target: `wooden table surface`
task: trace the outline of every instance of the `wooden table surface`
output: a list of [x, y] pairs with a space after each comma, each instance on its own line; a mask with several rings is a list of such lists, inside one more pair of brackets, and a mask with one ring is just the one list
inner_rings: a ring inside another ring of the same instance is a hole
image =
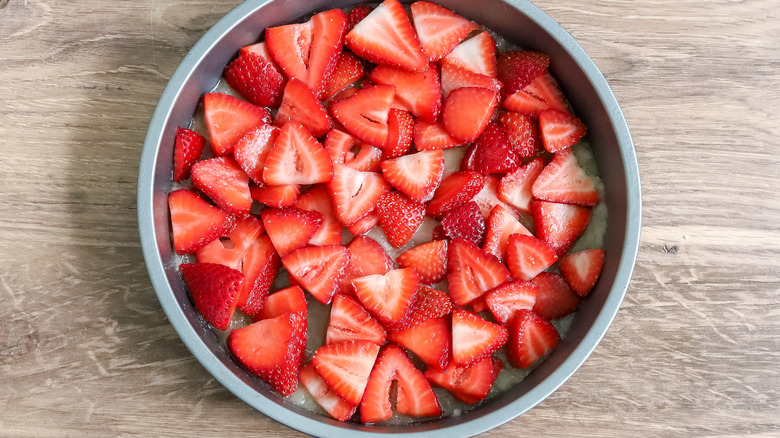
[[[584, 366], [553, 395], [526, 414], [484, 436], [780, 436], [780, 31], [780, 9], [775, 1], [540, 0], [536, 3], [571, 32], [602, 70], [620, 102], [635, 140], [642, 180], [644, 226], [637, 268], [623, 306], [607, 335]], [[196, 40], [240, 0], [195, 1], [0, 0], [0, 375], [0, 437], [80, 436], [289, 436], [297, 433], [263, 416], [230, 394], [194, 360], [164, 316], [146, 274], [137, 233], [136, 184], [139, 159], [148, 121], [168, 78]]]

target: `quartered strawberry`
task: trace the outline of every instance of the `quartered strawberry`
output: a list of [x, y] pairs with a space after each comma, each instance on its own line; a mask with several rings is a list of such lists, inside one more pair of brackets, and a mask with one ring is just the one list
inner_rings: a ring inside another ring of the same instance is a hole
[[427, 208], [428, 214], [435, 218], [441, 218], [449, 211], [464, 204], [472, 199], [478, 193], [483, 189], [485, 182], [484, 176], [476, 172], [468, 171], [464, 171], [451, 174], [441, 182]]
[[526, 115], [520, 113], [508, 112], [502, 114], [499, 118], [500, 125], [503, 127], [509, 141], [512, 146], [519, 156], [524, 158], [534, 156], [543, 151], [543, 147], [538, 127], [538, 123]]
[[501, 54], [497, 60], [497, 78], [503, 83], [505, 96], [524, 89], [528, 85], [535, 79], [543, 75], [549, 65], [550, 61], [548, 56], [539, 52], [527, 51], [509, 51]]
[[355, 54], [371, 62], [404, 69], [410, 71], [423, 71], [427, 67], [428, 62], [423, 52], [415, 31], [402, 5], [396, 0], [385, 0], [347, 34], [345, 43]]
[[192, 168], [192, 179], [194, 184], [225, 211], [240, 216], [248, 214], [252, 203], [251, 195], [249, 189], [249, 178], [232, 157], [218, 157], [197, 162]]
[[264, 229], [261, 221], [253, 216], [249, 215], [236, 220], [235, 228], [227, 235], [228, 242], [223, 242], [224, 239], [217, 239], [196, 251], [197, 260], [201, 263], [216, 263], [225, 265], [240, 271], [242, 258], [246, 251], [258, 237], [263, 233]]
[[347, 33], [353, 29], [357, 24], [370, 14], [373, 8], [365, 5], [358, 5], [351, 10], [348, 14], [347, 19], [347, 27], [346, 31]]
[[591, 209], [587, 207], [539, 201], [534, 201], [532, 205], [532, 214], [534, 221], [535, 234], [552, 248], [560, 258], [572, 247], [574, 243], [586, 230], [591, 216]]
[[604, 249], [590, 249], [568, 254], [561, 260], [560, 265], [561, 271], [571, 288], [579, 295], [584, 297], [589, 294], [598, 279], [600, 275], [604, 264], [605, 254]]
[[237, 57], [225, 67], [224, 76], [227, 83], [243, 97], [249, 101], [259, 106], [278, 107], [285, 79], [273, 61], [264, 57], [262, 53], [266, 51], [265, 43], [257, 43], [258, 47], [249, 46], [242, 49]]
[[365, 75], [363, 64], [356, 56], [348, 52], [342, 52], [339, 56], [333, 73], [327, 83], [321, 99], [327, 99], [331, 97], [348, 86], [355, 83]]
[[522, 212], [530, 213], [532, 200], [533, 200], [532, 187], [534, 183], [544, 168], [545, 164], [542, 158], [538, 157], [515, 170], [504, 175], [500, 181], [498, 191], [498, 198], [502, 201]]
[[442, 220], [441, 224], [447, 237], [452, 239], [457, 238], [461, 238], [480, 246], [485, 238], [485, 220], [478, 205], [471, 200], [465, 204], [449, 211]]
[[[533, 80], [529, 85], [522, 90], [531, 95], [536, 97], [545, 102], [546, 108], [550, 108], [565, 112], [570, 112], [570, 109], [557, 83], [548, 70], [546, 73]], [[509, 109], [513, 111], [523, 112], [522, 111]]]
[[514, 313], [523, 309], [531, 311], [535, 305], [538, 289], [533, 283], [525, 281], [513, 281], [499, 286], [489, 292], [485, 296], [485, 302], [496, 320], [502, 324], [506, 324], [511, 318]]
[[518, 113], [536, 119], [541, 112], [550, 106], [542, 99], [524, 90], [520, 90], [506, 97], [501, 105], [507, 110], [516, 113]]
[[407, 111], [391, 108], [388, 114], [388, 132], [387, 139], [383, 147], [383, 159], [390, 159], [403, 156], [411, 148], [415, 127], [415, 118]]
[[290, 396], [296, 390], [299, 370], [303, 360], [306, 343], [307, 319], [303, 313], [288, 313], [272, 318], [258, 321], [248, 326], [231, 331], [227, 341], [227, 345], [236, 357], [249, 371], [268, 383], [280, 394], [284, 396]]
[[452, 91], [446, 99], [442, 112], [442, 119], [446, 130], [452, 137], [465, 143], [474, 141], [484, 132], [492, 116], [499, 96], [491, 90], [473, 87], [464, 87]]
[[412, 19], [423, 50], [429, 61], [435, 62], [448, 54], [471, 32], [479, 28], [477, 24], [441, 6], [425, 1], [417, 1], [411, 5]]
[[383, 275], [378, 274], [365, 276], [357, 278], [352, 281], [356, 296], [366, 309], [385, 326], [391, 325], [400, 321], [405, 317], [414, 299], [419, 283], [415, 269], [398, 269], [390, 271]]
[[496, 61], [496, 51], [495, 42], [488, 31], [483, 31], [455, 47], [448, 55], [442, 58], [442, 62], [453, 64], [461, 68], [493, 78], [497, 78]]
[[382, 196], [377, 202], [377, 209], [379, 216], [379, 223], [388, 241], [393, 247], [398, 248], [406, 244], [422, 223], [424, 219], [426, 209], [424, 204], [412, 200], [399, 192], [391, 191]]
[[447, 257], [447, 240], [433, 240], [416, 246], [399, 255], [396, 260], [401, 268], [414, 268], [417, 272], [421, 283], [426, 284], [432, 284], [440, 282], [446, 277]]
[[193, 130], [185, 128], [177, 127], [174, 151], [174, 168], [173, 179], [177, 182], [188, 179], [192, 165], [199, 159], [206, 143], [205, 138], [197, 132]]
[[326, 333], [325, 344], [331, 344], [355, 340], [363, 340], [373, 342], [379, 345], [383, 345], [386, 340], [386, 333], [384, 329], [358, 302], [351, 298], [342, 294], [335, 294], [333, 299], [328, 326]]
[[263, 182], [270, 185], [313, 184], [331, 181], [333, 174], [333, 167], [329, 155], [321, 145], [304, 126], [295, 122], [288, 122], [282, 128], [279, 136], [267, 156], [263, 176]]
[[483, 248], [486, 252], [495, 256], [500, 260], [506, 260], [507, 244], [511, 235], [516, 234], [533, 235], [525, 226], [523, 226], [520, 222], [514, 212], [499, 204], [492, 208], [488, 221], [486, 236]]
[[429, 367], [425, 372], [426, 378], [431, 382], [448, 390], [459, 400], [468, 404], [474, 404], [484, 399], [490, 391], [495, 380], [503, 366], [498, 359], [488, 357], [470, 366], [459, 366], [452, 361], [444, 371]]
[[454, 363], [458, 365], [471, 365], [491, 355], [506, 343], [508, 336], [507, 330], [503, 326], [486, 321], [479, 316], [468, 311], [460, 309], [454, 309], [452, 319], [452, 351]]
[[441, 318], [451, 313], [453, 309], [453, 304], [451, 299], [447, 293], [421, 285], [418, 289], [414, 301], [407, 314], [399, 323], [393, 325], [390, 329], [394, 332], [413, 327], [432, 319]]
[[231, 153], [236, 142], [252, 129], [270, 121], [270, 113], [266, 108], [260, 107], [226, 94], [218, 93], [206, 93], [203, 99], [203, 109], [206, 126], [208, 130], [211, 148], [214, 155], [221, 156]]
[[422, 362], [428, 365], [429, 369], [445, 369], [449, 363], [450, 359], [451, 341], [451, 336], [445, 319], [440, 317], [428, 320], [408, 328], [397, 331], [389, 332], [389, 339], [393, 342], [412, 352], [419, 357]]
[[349, 232], [356, 236], [365, 234], [369, 232], [378, 226], [379, 226], [379, 216], [375, 208], [353, 224], [348, 226], [347, 228]]
[[547, 272], [542, 272], [531, 281], [538, 287], [538, 291], [533, 311], [546, 319], [558, 319], [576, 311], [580, 304], [581, 300], [579, 296], [570, 288], [564, 278], [559, 275]]
[[274, 122], [277, 126], [281, 126], [291, 121], [297, 122], [301, 124], [315, 137], [319, 137], [325, 135], [331, 128], [331, 122], [327, 112], [313, 92], [306, 83], [292, 77], [288, 82], [284, 89], [284, 93], [281, 104], [275, 117]]
[[341, 243], [341, 226], [336, 216], [326, 186], [318, 185], [300, 196], [295, 204], [295, 208], [302, 210], [319, 212], [323, 218], [323, 222], [309, 241], [309, 245], [323, 246]]
[[455, 89], [466, 87], [474, 87], [488, 89], [498, 94], [502, 88], [502, 84], [497, 79], [465, 69], [449, 63], [444, 63], [441, 67], [441, 86], [443, 95], [445, 98]]
[[509, 237], [507, 244], [507, 256], [506, 254], [507, 265], [513, 278], [527, 281], [532, 279], [545, 270], [557, 261], [558, 257], [554, 251], [543, 241], [531, 235], [516, 234]]
[[453, 239], [449, 244], [448, 253], [448, 272], [447, 277], [449, 284], [449, 291], [455, 305], [464, 306], [493, 288], [505, 282], [509, 277], [509, 273], [506, 267], [494, 256], [487, 253], [475, 245], [463, 239]]
[[362, 398], [377, 356], [381, 347], [375, 343], [367, 341], [349, 341], [320, 347], [315, 353], [312, 360], [317, 372], [332, 390], [342, 399], [348, 403], [358, 405]]
[[318, 374], [313, 364], [311, 362], [301, 367], [298, 377], [300, 382], [312, 396], [317, 404], [325, 410], [330, 416], [339, 421], [347, 421], [352, 417], [357, 409], [357, 406], [350, 404], [339, 397]]
[[383, 153], [383, 150], [375, 147], [367, 143], [361, 142], [356, 142], [359, 146], [357, 153], [351, 151], [347, 151], [344, 164], [346, 166], [361, 171], [377, 172], [380, 170]]
[[354, 224], [374, 209], [379, 199], [391, 189], [389, 185], [380, 174], [371, 172], [361, 172], [337, 163], [334, 167], [334, 175], [332, 181], [327, 186], [337, 216], [343, 225], [349, 226]]
[[413, 200], [419, 202], [426, 202], [431, 199], [442, 178], [444, 163], [443, 151], [437, 150], [424, 151], [381, 162], [382, 175], [391, 185]]
[[187, 190], [181, 189], [171, 193], [168, 198], [172, 229], [174, 248], [177, 253], [182, 254], [193, 252], [213, 241], [228, 234], [235, 225], [235, 217], [208, 203], [194, 193]]
[[354, 289], [352, 285], [352, 280], [361, 277], [369, 275], [383, 275], [394, 268], [393, 261], [378, 242], [366, 236], [358, 235], [350, 243], [347, 248], [350, 253], [350, 261], [346, 269], [345, 277], [342, 283], [341, 293], [352, 296], [354, 296]]
[[309, 292], [319, 301], [324, 304], [328, 304], [331, 300], [333, 295], [340, 289], [346, 268], [349, 262], [350, 255], [345, 247], [338, 245], [330, 245], [328, 246], [310, 246], [299, 249], [283, 258], [282, 263], [290, 276], [302, 287]]
[[488, 218], [491, 211], [497, 205], [501, 205], [510, 211], [514, 211], [512, 207], [502, 202], [498, 197], [498, 192], [500, 180], [497, 178], [490, 175], [484, 175], [484, 179], [485, 183], [483, 187], [472, 199], [480, 208], [484, 218]]
[[188, 287], [195, 306], [206, 321], [211, 325], [220, 330], [226, 330], [230, 324], [230, 320], [236, 307], [236, 301], [241, 283], [244, 277], [240, 272], [224, 265], [208, 263], [180, 264], [179, 269]]
[[260, 203], [272, 208], [282, 208], [291, 206], [295, 204], [300, 193], [300, 186], [296, 184], [274, 186], [262, 184], [258, 185], [250, 184], [250, 193], [252, 198]]
[[329, 109], [334, 118], [346, 128], [350, 134], [367, 143], [380, 148], [385, 145], [388, 135], [388, 115], [395, 96], [395, 87], [388, 85], [378, 85], [363, 89], [345, 100], [331, 103]]
[[543, 110], [539, 115], [539, 126], [543, 145], [546, 150], [553, 153], [560, 152], [574, 145], [586, 134], [587, 130], [586, 126], [576, 117], [567, 112], [560, 111], [552, 109]]
[[519, 310], [510, 321], [508, 328], [510, 334], [507, 349], [507, 359], [514, 368], [527, 368], [546, 355], [559, 344], [560, 337], [554, 326], [544, 318], [529, 310]]
[[323, 223], [323, 215], [316, 211], [308, 211], [295, 208], [287, 208], [281, 209], [265, 208], [260, 213], [265, 229], [273, 244], [280, 256], [284, 257], [301, 247], [305, 246]]
[[241, 271], [244, 275], [244, 280], [240, 286], [237, 307], [245, 313], [254, 317], [264, 306], [272, 284], [278, 274], [281, 263], [279, 256], [276, 252], [270, 239], [267, 235], [261, 235], [246, 249], [241, 262]]
[[428, 123], [434, 123], [440, 113], [442, 102], [442, 92], [439, 79], [438, 69], [432, 63], [427, 70], [417, 73], [382, 65], [375, 67], [367, 77], [376, 84], [393, 85], [396, 89], [395, 98], [404, 108], [420, 119]]
[[308, 314], [307, 304], [304, 292], [299, 286], [291, 286], [280, 290], [272, 294], [268, 295], [261, 310], [255, 316], [255, 320], [268, 319], [273, 318], [288, 313], [299, 313]]
[[533, 197], [544, 201], [592, 206], [598, 203], [598, 195], [593, 182], [579, 165], [575, 156], [570, 150], [566, 149], [557, 153], [554, 158], [543, 170], [532, 185]]
[[393, 381], [397, 381], [396, 406], [397, 414], [415, 417], [437, 416], [441, 414], [441, 410], [438, 400], [429, 383], [421, 371], [417, 369], [402, 350], [397, 346], [389, 345], [381, 353], [377, 359], [368, 381], [360, 406], [361, 421], [365, 423], [374, 423], [384, 421], [392, 418], [391, 387]]
[[414, 126], [414, 143], [417, 149], [421, 151], [440, 150], [448, 149], [464, 145], [463, 141], [453, 138], [447, 131], [443, 123], [439, 122], [432, 124], [426, 123], [422, 121], [418, 121]]
[[254, 183], [263, 184], [263, 171], [268, 154], [275, 143], [280, 131], [277, 127], [268, 124], [264, 124], [256, 128], [253, 128], [237, 141], [234, 147], [234, 157], [241, 168]]
[[478, 138], [475, 143], [476, 152], [474, 158], [475, 170], [487, 174], [493, 174], [497, 173], [502, 174], [516, 169], [521, 163], [521, 159], [514, 148], [510, 143], [508, 138], [501, 126], [495, 123], [489, 123], [486, 129]]

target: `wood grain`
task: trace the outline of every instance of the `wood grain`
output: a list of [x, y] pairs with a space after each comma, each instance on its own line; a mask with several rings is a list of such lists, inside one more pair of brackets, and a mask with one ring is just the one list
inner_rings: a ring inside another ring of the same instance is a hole
[[[775, 1], [540, 0], [536, 3], [574, 35], [603, 71], [622, 106], [636, 143], [643, 186], [644, 224], [638, 266], [628, 294], [615, 323], [590, 359], [562, 388], [532, 411], [484, 436], [780, 436], [780, 157], [777, 140], [780, 136], [780, 14]], [[190, 355], [164, 317], [146, 275], [137, 235], [135, 203], [137, 168], [146, 127], [168, 77], [198, 38], [238, 1], [137, 1], [133, 2], [0, 0], [0, 234], [0, 435], [8, 437], [234, 435], [290, 436], [296, 433], [258, 413], [223, 389]]]

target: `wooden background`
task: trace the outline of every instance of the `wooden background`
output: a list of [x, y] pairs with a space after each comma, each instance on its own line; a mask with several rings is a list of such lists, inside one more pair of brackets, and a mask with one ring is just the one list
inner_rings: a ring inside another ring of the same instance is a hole
[[[591, 358], [560, 390], [527, 414], [484, 436], [780, 436], [780, 86], [780, 12], [776, 0], [717, 1], [619, 0], [537, 0], [537, 4], [573, 34], [604, 72], [625, 112], [636, 144], [643, 186], [644, 224], [637, 271], [617, 320]], [[108, 1], [88, 0], [0, 0], [0, 363], [0, 437], [89, 436], [234, 436], [247, 433], [263, 436], [291, 436], [295, 432], [263, 416], [226, 391], [193, 359], [164, 317], [146, 274], [137, 235], [135, 199], [138, 163], [147, 124], [165, 83], [192, 44], [239, 0]]]

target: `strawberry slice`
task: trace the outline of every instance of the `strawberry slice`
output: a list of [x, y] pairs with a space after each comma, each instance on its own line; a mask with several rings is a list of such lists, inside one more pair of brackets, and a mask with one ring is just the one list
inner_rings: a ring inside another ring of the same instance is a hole
[[532, 81], [529, 85], [525, 87], [523, 91], [542, 100], [545, 104], [546, 108], [550, 108], [565, 112], [570, 112], [570, 108], [563, 95], [557, 83], [548, 70], [544, 75], [538, 77]]
[[181, 189], [171, 193], [168, 198], [172, 229], [174, 248], [177, 253], [182, 254], [193, 252], [213, 241], [228, 234], [235, 225], [235, 217], [210, 204], [195, 194], [187, 190]]
[[371, 172], [361, 172], [337, 163], [334, 167], [334, 175], [332, 181], [327, 186], [337, 216], [343, 225], [349, 226], [354, 224], [374, 209], [379, 199], [391, 189], [389, 185], [380, 174]]
[[261, 310], [254, 315], [255, 320], [268, 319], [277, 317], [286, 313], [299, 313], [308, 314], [306, 299], [303, 290], [297, 286], [290, 286], [271, 294], [267, 297]]
[[288, 313], [269, 319], [261, 320], [245, 327], [233, 330], [228, 337], [227, 344], [229, 348], [240, 362], [251, 372], [267, 383], [282, 396], [289, 396], [296, 390], [298, 373], [303, 360], [306, 343], [307, 321], [306, 315], [301, 313]]
[[309, 132], [305, 127], [298, 123], [290, 122], [283, 126], [277, 139], [267, 156], [263, 176], [264, 183], [271, 185], [314, 184], [331, 181], [333, 175], [333, 168], [329, 155], [322, 146]]
[[487, 127], [498, 101], [497, 94], [490, 90], [476, 87], [464, 87], [452, 91], [445, 101], [442, 113], [442, 118], [446, 131], [454, 138], [464, 143], [471, 142], [477, 139]]
[[377, 274], [360, 277], [352, 281], [356, 296], [366, 309], [384, 325], [391, 325], [400, 321], [405, 317], [414, 299], [419, 283], [415, 269], [398, 269], [390, 271], [383, 275]]
[[336, 216], [326, 187], [320, 185], [301, 195], [295, 204], [295, 208], [302, 210], [319, 212], [323, 218], [322, 224], [308, 242], [309, 245], [322, 246], [342, 243], [341, 226]]
[[177, 127], [174, 150], [174, 169], [173, 180], [177, 182], [183, 181], [189, 177], [192, 165], [199, 159], [201, 155], [206, 142], [205, 138], [197, 132], [193, 130], [185, 128]]
[[331, 129], [331, 122], [327, 112], [322, 106], [312, 90], [303, 82], [292, 77], [288, 82], [284, 90], [284, 94], [282, 100], [281, 105], [275, 117], [274, 122], [277, 126], [281, 126], [291, 121], [297, 122], [303, 125], [313, 136], [317, 137], [325, 135]]
[[395, 96], [395, 87], [387, 85], [378, 85], [363, 89], [345, 100], [331, 103], [329, 109], [334, 118], [340, 123], [353, 135], [363, 141], [379, 148], [383, 147], [387, 140], [388, 134], [388, 115]]
[[451, 337], [445, 319], [440, 317], [428, 320], [408, 328], [397, 331], [389, 332], [389, 339], [393, 342], [412, 352], [419, 357], [422, 362], [428, 365], [429, 369], [435, 368], [442, 369], [446, 368], [449, 363], [451, 344]]
[[357, 235], [347, 247], [350, 253], [350, 261], [347, 267], [345, 277], [342, 283], [341, 293], [352, 296], [354, 296], [354, 289], [352, 285], [352, 280], [361, 277], [369, 275], [383, 275], [394, 268], [393, 261], [379, 243], [369, 237]]
[[433, 240], [414, 247], [399, 255], [396, 260], [401, 268], [414, 268], [417, 272], [421, 283], [426, 284], [433, 284], [443, 280], [446, 276], [447, 258], [447, 248], [448, 244], [446, 240]]
[[550, 63], [550, 58], [546, 55], [538, 52], [526, 51], [509, 51], [501, 54], [497, 60], [497, 77], [504, 85], [504, 90], [505, 96], [516, 92], [523, 89], [527, 86], [535, 79], [543, 75]]
[[225, 265], [237, 270], [241, 271], [241, 261], [243, 256], [246, 251], [252, 244], [264, 231], [262, 222], [254, 216], [249, 215], [236, 220], [235, 228], [227, 235], [227, 241], [222, 241], [226, 239], [217, 239], [213, 241], [196, 251], [197, 260], [201, 263], [215, 263]]
[[238, 271], [224, 265], [208, 263], [186, 263], [180, 265], [180, 271], [189, 289], [190, 294], [196, 307], [207, 323], [220, 330], [227, 330], [236, 306], [239, 288], [244, 276]]
[[347, 87], [355, 83], [365, 75], [365, 70], [362, 62], [355, 56], [348, 52], [342, 52], [339, 56], [333, 73], [326, 85], [321, 99], [328, 99]]
[[554, 251], [543, 241], [533, 236], [521, 234], [515, 234], [509, 237], [507, 244], [507, 253], [506, 257], [508, 267], [513, 278], [527, 281], [532, 279], [545, 270], [557, 261], [558, 257]]
[[351, 10], [348, 14], [347, 21], [347, 26], [346, 33], [350, 32], [357, 24], [370, 14], [373, 8], [365, 5], [358, 5]]
[[488, 221], [487, 231], [483, 248], [486, 252], [495, 256], [500, 260], [506, 260], [507, 248], [507, 244], [511, 235], [515, 234], [532, 235], [530, 231], [520, 223], [515, 213], [504, 206], [499, 204], [492, 208]]
[[262, 184], [263, 180], [263, 171], [268, 154], [273, 146], [280, 133], [279, 128], [266, 124], [264, 124], [256, 128], [253, 128], [237, 141], [234, 147], [234, 157], [243, 171], [248, 175], [251, 180], [257, 184]]
[[397, 380], [396, 408], [399, 414], [414, 417], [437, 416], [441, 414], [441, 410], [438, 400], [429, 383], [421, 371], [417, 369], [402, 350], [397, 346], [389, 345], [380, 354], [371, 373], [360, 405], [361, 421], [365, 423], [374, 423], [389, 420], [393, 414], [390, 394], [392, 382]]
[[296, 250], [306, 245], [322, 224], [323, 222], [323, 215], [316, 211], [309, 211], [292, 208], [279, 209], [267, 208], [261, 211], [261, 217], [267, 233], [280, 256], [284, 257]]
[[507, 110], [516, 113], [522, 114], [528, 117], [537, 118], [542, 111], [550, 107], [544, 100], [530, 93], [523, 90], [521, 90], [506, 97], [501, 105]]
[[427, 210], [429, 215], [435, 218], [441, 218], [449, 211], [462, 205], [469, 201], [483, 189], [485, 182], [484, 176], [476, 172], [468, 171], [464, 171], [451, 174], [441, 182], [429, 204]]
[[346, 166], [361, 171], [377, 172], [380, 170], [383, 153], [383, 150], [362, 142], [358, 142], [359, 146], [357, 153], [351, 151], [347, 151], [344, 164]]
[[333, 296], [340, 288], [350, 256], [346, 248], [339, 245], [332, 245], [328, 246], [310, 246], [299, 249], [283, 258], [282, 263], [290, 276], [301, 286], [323, 304], [328, 304]]
[[250, 193], [253, 200], [272, 208], [282, 208], [289, 207], [295, 204], [300, 194], [300, 186], [296, 184], [273, 186], [262, 184], [260, 185], [250, 184]]
[[497, 78], [496, 61], [496, 51], [495, 42], [488, 31], [483, 31], [455, 47], [449, 54], [442, 59], [442, 63], [450, 63], [467, 70], [493, 78]]
[[561, 260], [560, 267], [561, 271], [571, 288], [579, 295], [584, 297], [589, 294], [600, 276], [604, 264], [605, 252], [603, 249], [589, 249], [580, 252], [568, 254]]
[[377, 84], [393, 85], [396, 89], [395, 100], [415, 116], [428, 123], [434, 123], [440, 113], [442, 102], [442, 92], [440, 84], [438, 70], [435, 65], [430, 65], [428, 69], [422, 72], [416, 73], [383, 65], [379, 65], [372, 70], [368, 77], [372, 81]]
[[451, 313], [453, 309], [453, 304], [451, 299], [447, 293], [420, 285], [417, 291], [414, 301], [407, 314], [399, 323], [392, 326], [391, 330], [395, 332], [416, 326], [429, 320], [434, 319], [441, 318]]
[[393, 191], [385, 194], [377, 201], [377, 211], [379, 215], [379, 223], [390, 244], [395, 248], [399, 248], [406, 244], [421, 225], [424, 219], [426, 209], [424, 204], [411, 200], [399, 192]]
[[471, 32], [480, 28], [477, 24], [441, 6], [425, 1], [417, 1], [411, 5], [412, 19], [422, 48], [429, 61], [434, 62], [449, 54]]
[[219, 156], [231, 153], [236, 142], [252, 129], [270, 120], [270, 112], [265, 108], [257, 106], [229, 95], [218, 93], [206, 93], [203, 99], [203, 109], [205, 121], [213, 154]]
[[481, 245], [485, 237], [485, 220], [478, 205], [474, 201], [470, 201], [465, 204], [450, 211], [442, 219], [441, 224], [447, 237], [452, 239], [457, 238], [461, 238], [477, 245]]
[[464, 306], [482, 295], [489, 290], [505, 282], [509, 277], [509, 273], [506, 267], [494, 256], [487, 253], [475, 245], [463, 239], [457, 238], [450, 242], [448, 250], [448, 272], [447, 277], [449, 284], [449, 291], [456, 306]]
[[439, 122], [433, 124], [429, 124], [419, 120], [414, 126], [414, 142], [415, 146], [419, 151], [440, 150], [448, 149], [460, 146], [465, 143], [452, 137], [445, 128], [443, 123]]
[[441, 86], [443, 95], [445, 98], [454, 90], [465, 87], [474, 87], [488, 89], [498, 94], [502, 88], [502, 84], [497, 79], [465, 69], [449, 63], [444, 63], [441, 67]]
[[403, 156], [411, 148], [415, 127], [415, 118], [407, 111], [391, 108], [388, 115], [388, 133], [386, 142], [383, 147], [383, 156], [386, 160]]
[[325, 344], [331, 344], [355, 340], [363, 340], [373, 342], [379, 345], [383, 345], [386, 340], [386, 333], [384, 329], [358, 302], [351, 298], [341, 294], [334, 295], [330, 314], [330, 319], [327, 330]]
[[533, 199], [532, 186], [544, 168], [545, 164], [542, 158], [538, 157], [515, 170], [504, 175], [500, 181], [498, 191], [498, 198], [503, 202], [525, 213], [530, 213], [531, 209], [531, 203]]
[[244, 279], [239, 290], [239, 295], [237, 299], [237, 307], [249, 316], [254, 316], [263, 308], [271, 287], [279, 271], [280, 265], [280, 257], [276, 252], [270, 239], [267, 235], [262, 235], [256, 239], [243, 255], [241, 271], [244, 275]]
[[489, 123], [484, 132], [480, 135], [475, 144], [476, 150], [474, 160], [475, 166], [475, 170], [485, 174], [500, 173], [502, 174], [516, 169], [521, 163], [521, 159], [509, 141], [508, 137], [501, 126], [495, 123]]
[[531, 311], [535, 305], [538, 289], [533, 283], [525, 281], [513, 281], [499, 286], [489, 292], [485, 296], [485, 304], [490, 310], [496, 320], [502, 324], [506, 324], [515, 312], [522, 309]]
[[448, 390], [458, 399], [468, 404], [474, 404], [484, 399], [490, 391], [495, 380], [502, 368], [501, 362], [497, 359], [488, 357], [470, 366], [460, 366], [452, 362], [443, 371], [432, 367], [428, 368], [425, 372], [425, 377], [431, 382]]
[[313, 364], [311, 362], [301, 367], [298, 377], [301, 383], [312, 396], [317, 404], [325, 410], [330, 416], [339, 421], [348, 421], [354, 414], [357, 409], [357, 406], [350, 404], [339, 397], [318, 374]]
[[437, 225], [432, 229], [431, 236], [432, 234], [431, 240], [446, 240], [447, 238], [441, 225]]
[[376, 209], [372, 210], [366, 215], [353, 224], [347, 227], [349, 232], [356, 236], [365, 234], [369, 232], [378, 226], [379, 226], [379, 216]]
[[531, 281], [538, 287], [538, 291], [533, 311], [546, 319], [558, 319], [576, 311], [580, 304], [581, 300], [579, 296], [571, 290], [564, 278], [559, 275], [546, 272], [542, 272]]
[[486, 304], [485, 300], [486, 294], [485, 294], [473, 300], [469, 305], [471, 308], [473, 313], [479, 313], [488, 310], [487, 304]]
[[251, 206], [252, 200], [249, 188], [249, 179], [232, 157], [218, 157], [197, 162], [192, 168], [192, 182], [221, 208], [230, 213], [240, 216], [248, 214]]
[[544, 318], [529, 310], [519, 310], [510, 321], [508, 328], [510, 334], [507, 349], [507, 359], [514, 368], [527, 368], [546, 355], [559, 344], [560, 337], [554, 326]]
[[586, 231], [591, 215], [591, 209], [587, 207], [539, 201], [534, 201], [532, 205], [532, 214], [535, 226], [535, 234], [552, 248], [559, 257], [563, 256], [573, 245], [576, 240]]
[[524, 114], [509, 112], [501, 114], [499, 121], [505, 132], [510, 143], [514, 149], [518, 156], [525, 158], [534, 156], [543, 151], [543, 147], [537, 123], [529, 117]]
[[353, 405], [358, 405], [362, 398], [371, 372], [380, 349], [380, 346], [373, 342], [357, 340], [322, 346], [315, 353], [312, 360], [317, 372], [332, 390], [345, 401]]
[[498, 196], [498, 192], [500, 180], [490, 175], [485, 175], [484, 177], [485, 183], [482, 189], [472, 199], [480, 208], [484, 218], [488, 218], [491, 211], [497, 205], [501, 205], [515, 214], [513, 208], [499, 200]]
[[444, 163], [443, 151], [437, 150], [432, 151], [425, 151], [407, 155], [397, 158], [383, 161], [381, 165], [383, 177], [394, 187], [413, 200], [422, 203], [429, 201], [432, 197], [442, 178]]
[[503, 326], [486, 321], [477, 315], [468, 311], [460, 309], [454, 309], [452, 319], [452, 345], [453, 361], [458, 365], [471, 365], [491, 355], [506, 343], [508, 336], [508, 332]]
[[332, 164], [344, 164], [348, 152], [359, 143], [355, 137], [337, 128], [335, 128], [328, 132], [324, 143], [324, 147], [331, 158]]
[[288, 78], [296, 78], [302, 81], [307, 81], [308, 75], [308, 63], [312, 48], [313, 24], [311, 20], [304, 23], [299, 23], [270, 28], [265, 29], [265, 35], [267, 48], [274, 60]]
[[346, 36], [346, 45], [357, 55], [373, 63], [387, 65], [410, 71], [424, 71], [428, 64], [416, 34], [402, 5], [396, 0], [385, 0], [351, 30]]
[[224, 76], [227, 83], [243, 97], [252, 103], [261, 106], [278, 107], [285, 79], [273, 61], [266, 56], [267, 49], [264, 42], [252, 46], [248, 46], [241, 49], [237, 58], [225, 67]]
[[541, 139], [545, 149], [550, 152], [555, 153], [560, 152], [576, 144], [586, 134], [587, 130], [586, 125], [576, 117], [566, 112], [560, 111], [553, 109], [548, 109], [543, 111], [539, 115], [539, 124], [541, 135]]

